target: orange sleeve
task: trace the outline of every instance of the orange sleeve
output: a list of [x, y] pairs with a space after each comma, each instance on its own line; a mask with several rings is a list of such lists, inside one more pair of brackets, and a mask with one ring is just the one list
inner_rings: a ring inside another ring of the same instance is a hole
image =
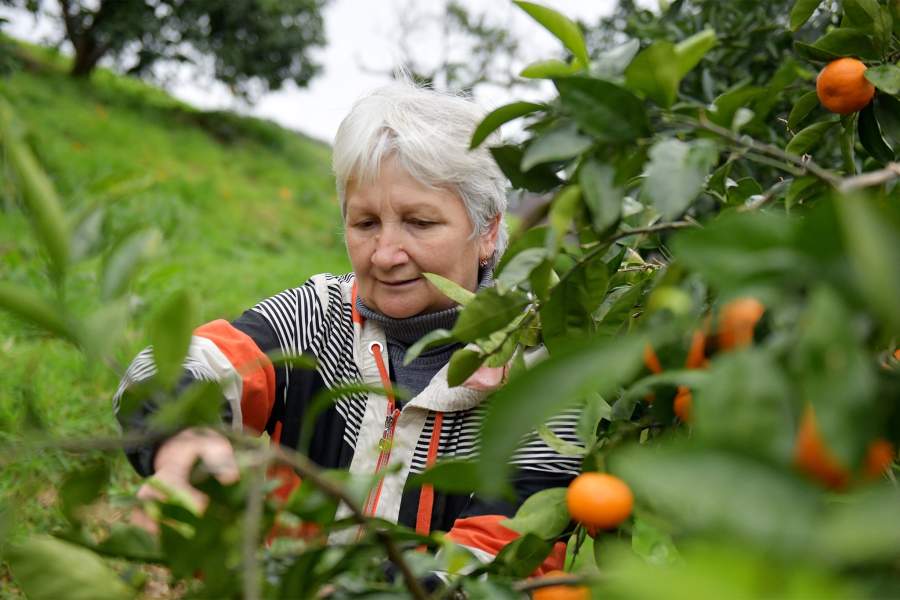
[[242, 391], [240, 403], [244, 427], [258, 433], [264, 431], [275, 401], [275, 377], [273, 365], [266, 355], [247, 334], [237, 329], [225, 320], [219, 319], [199, 327], [194, 331], [195, 335], [209, 339], [216, 345], [229, 361], [242, 380]]
[[[498, 554], [502, 548], [519, 537], [518, 533], [499, 524], [508, 517], [500, 515], [483, 515], [457, 519], [447, 535], [451, 540], [458, 544], [494, 555]], [[550, 571], [563, 569], [567, 543], [560, 541], [555, 543], [550, 554], [532, 575], [542, 575]]]

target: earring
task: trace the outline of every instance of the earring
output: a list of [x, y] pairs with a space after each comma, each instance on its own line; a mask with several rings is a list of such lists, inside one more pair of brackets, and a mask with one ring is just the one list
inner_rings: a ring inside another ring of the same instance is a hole
[[481, 258], [479, 261], [479, 267], [483, 269], [484, 267], [485, 269], [488, 265], [488, 258]]

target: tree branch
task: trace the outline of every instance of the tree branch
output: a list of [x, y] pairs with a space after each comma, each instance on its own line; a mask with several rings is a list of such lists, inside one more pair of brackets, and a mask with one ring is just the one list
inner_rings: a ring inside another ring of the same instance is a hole
[[838, 188], [842, 179], [830, 171], [820, 166], [811, 159], [786, 152], [776, 146], [758, 141], [748, 136], [742, 136], [711, 122], [705, 115], [701, 114], [698, 120], [684, 119], [684, 121], [694, 124], [700, 128], [715, 134], [733, 143], [750, 149], [758, 153], [774, 157], [794, 165], [824, 181], [834, 188]]
[[893, 162], [887, 164], [883, 169], [845, 178], [839, 184], [838, 189], [842, 192], [846, 192], [863, 188], [879, 185], [900, 177], [900, 163]]

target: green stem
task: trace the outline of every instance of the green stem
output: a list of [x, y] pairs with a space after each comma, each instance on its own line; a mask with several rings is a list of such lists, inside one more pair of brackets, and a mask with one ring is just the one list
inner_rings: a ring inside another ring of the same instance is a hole
[[844, 163], [844, 169], [849, 177], [856, 174], [856, 166], [854, 152], [854, 136], [857, 119], [857, 114], [855, 113], [842, 119], [843, 131], [840, 137], [840, 142], [841, 152]]

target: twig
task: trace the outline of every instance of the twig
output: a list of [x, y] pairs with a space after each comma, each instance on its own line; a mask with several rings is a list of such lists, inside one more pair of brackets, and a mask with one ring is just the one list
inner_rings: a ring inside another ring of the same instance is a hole
[[845, 192], [872, 186], [879, 185], [900, 177], [900, 163], [894, 162], [887, 164], [883, 169], [845, 178], [840, 183], [839, 190]]
[[738, 208], [738, 212], [745, 212], [759, 209], [773, 200], [778, 192], [788, 183], [788, 180], [781, 179], [764, 193], [747, 202], [744, 206]]
[[565, 585], [569, 586], [582, 585], [592, 582], [591, 580], [583, 576], [577, 575], [568, 575], [564, 576], [542, 577], [515, 583], [513, 589], [519, 592], [526, 592], [547, 587]]
[[244, 600], [261, 600], [261, 582], [257, 556], [264, 506], [264, 497], [263, 490], [266, 478], [266, 474], [271, 458], [269, 452], [261, 453], [260, 458], [251, 464], [250, 471], [247, 504], [244, 514], [244, 521], [242, 551], [243, 585]]
[[[635, 235], [647, 234], [693, 227], [698, 227], [698, 223], [685, 220], [660, 224], [646, 227], [621, 231], [617, 233], [607, 237], [600, 241], [589, 251], [578, 260], [576, 264], [582, 264], [589, 261], [599, 254], [606, 251], [607, 245], [621, 239]], [[557, 285], [562, 284], [570, 275], [576, 269], [573, 267], [563, 275]]]
[[699, 120], [695, 122], [691, 119], [684, 119], [696, 124], [700, 128], [715, 134], [733, 143], [750, 149], [758, 153], [774, 157], [794, 165], [826, 182], [833, 187], [838, 188], [842, 179], [830, 171], [820, 166], [811, 159], [787, 152], [776, 146], [758, 141], [748, 136], [742, 136], [709, 121], [705, 115], [701, 114]]

